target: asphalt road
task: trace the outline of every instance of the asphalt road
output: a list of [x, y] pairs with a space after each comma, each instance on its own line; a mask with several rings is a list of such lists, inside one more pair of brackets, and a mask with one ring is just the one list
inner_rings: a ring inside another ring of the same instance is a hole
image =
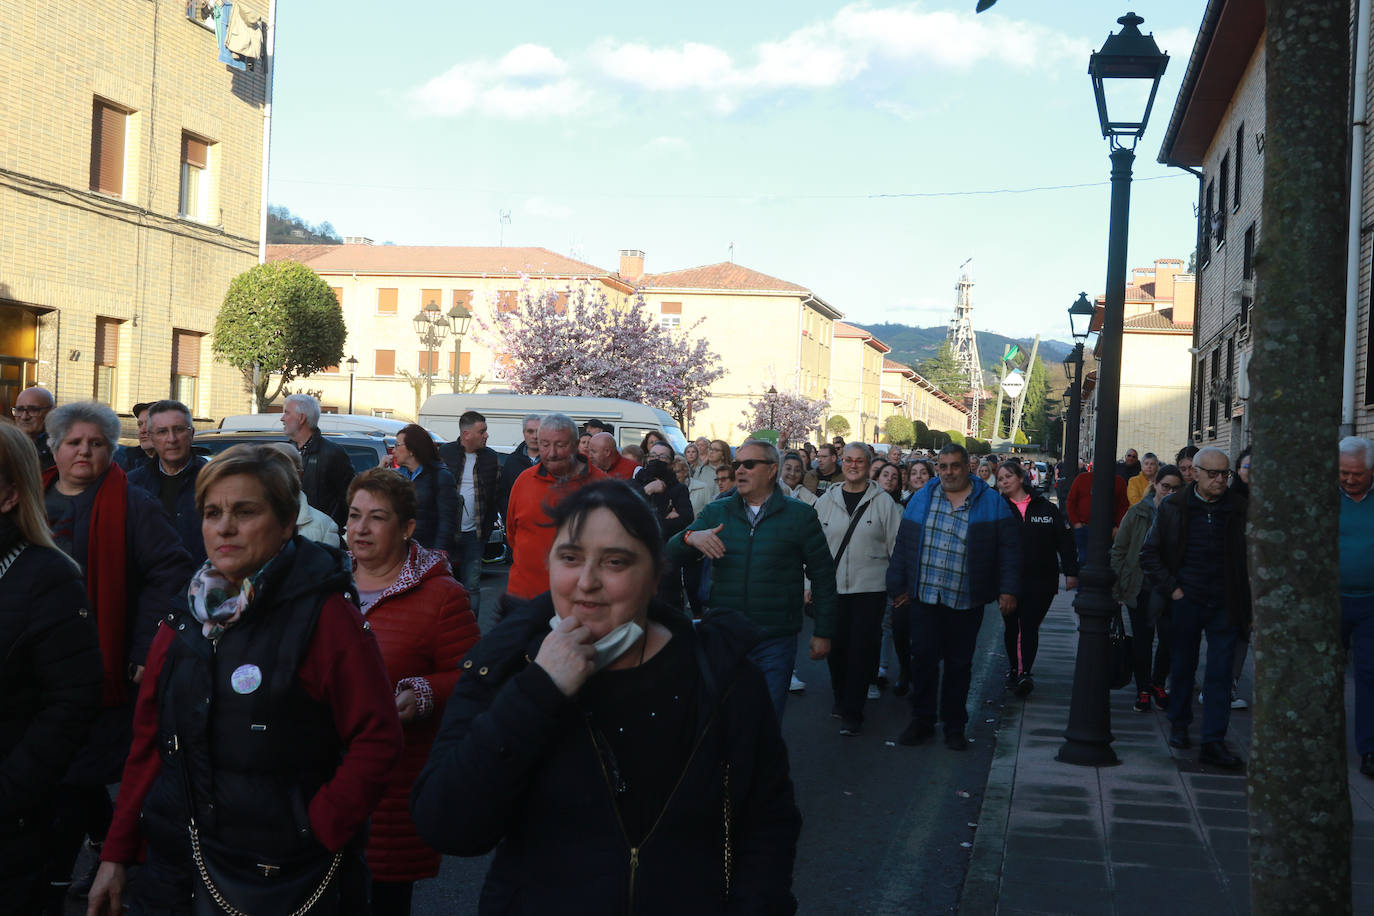
[[[839, 722], [828, 715], [832, 704], [826, 663], [801, 659], [797, 675], [808, 684], [805, 694], [790, 696], [782, 728], [790, 751], [792, 774], [804, 822], [794, 874], [794, 889], [802, 916], [955, 913], [969, 858], [975, 825], [978, 819], [993, 746], [992, 724], [1002, 697], [1003, 656], [1000, 619], [995, 607], [987, 612], [979, 638], [970, 697], [969, 750], [962, 753], [947, 750], [939, 738], [915, 749], [896, 745], [895, 738], [909, 719], [906, 700], [888, 695], [867, 704], [864, 735], [853, 738], [840, 737]], [[445, 858], [438, 878], [417, 884], [413, 912], [419, 916], [474, 913], [489, 859]], [[499, 582], [489, 575], [484, 581], [484, 598], [494, 593]]]

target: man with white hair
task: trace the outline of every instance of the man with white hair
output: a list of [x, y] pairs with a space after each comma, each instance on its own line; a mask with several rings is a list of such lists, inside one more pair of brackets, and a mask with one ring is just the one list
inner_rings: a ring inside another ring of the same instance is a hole
[[1203, 632], [1207, 637], [1207, 659], [1204, 679], [1203, 724], [1199, 763], [1239, 770], [1245, 763], [1224, 742], [1231, 711], [1231, 675], [1238, 634], [1251, 626], [1252, 604], [1246, 557], [1245, 530], [1248, 500], [1227, 485], [1232, 474], [1227, 454], [1210, 446], [1193, 455], [1194, 481], [1159, 503], [1153, 525], [1141, 549], [1140, 564], [1150, 587], [1171, 597], [1170, 745], [1177, 748], [1191, 747], [1192, 697]]
[[309, 504], [328, 515], [342, 528], [346, 521], [348, 509], [346, 493], [356, 471], [343, 447], [322, 437], [318, 428], [320, 409], [318, 400], [308, 394], [291, 394], [286, 399], [281, 421], [287, 436], [297, 447], [301, 455], [303, 468], [301, 486]]
[[1367, 438], [1351, 436], [1342, 439], [1339, 445], [1339, 484], [1341, 495], [1339, 526], [1339, 563], [1342, 615], [1342, 639], [1352, 652], [1355, 695], [1354, 711], [1356, 750], [1361, 756], [1360, 773], [1374, 779], [1374, 564], [1369, 563], [1374, 551], [1374, 499], [1368, 498], [1374, 478], [1374, 445]]
[[38, 453], [40, 464], [40, 470], [44, 471], [54, 466], [54, 460], [45, 428], [46, 417], [55, 404], [55, 399], [51, 392], [45, 388], [34, 386], [25, 389], [18, 395], [11, 410], [16, 426], [33, 441]]

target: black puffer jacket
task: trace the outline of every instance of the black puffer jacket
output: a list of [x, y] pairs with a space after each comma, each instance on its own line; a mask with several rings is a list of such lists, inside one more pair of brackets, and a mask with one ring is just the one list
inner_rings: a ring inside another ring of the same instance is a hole
[[[1194, 482], [1183, 490], [1169, 495], [1157, 505], [1154, 523], [1146, 537], [1140, 556], [1140, 565], [1144, 573], [1146, 585], [1165, 595], [1171, 595], [1179, 586], [1179, 575], [1186, 554], [1190, 524], [1189, 502], [1199, 499]], [[1225, 518], [1222, 577], [1228, 621], [1232, 626], [1249, 627], [1252, 616], [1252, 601], [1247, 562], [1245, 532], [1249, 501], [1233, 489], [1227, 489], [1220, 498], [1227, 510]]]
[[[95, 622], [80, 572], [68, 558], [51, 548], [28, 545], [0, 577], [0, 713], [0, 900], [16, 905], [25, 898], [11, 882], [40, 872], [43, 861], [42, 830], [52, 821], [48, 810], [59, 781], [86, 740], [88, 729], [101, 707], [102, 664]], [[0, 560], [19, 543], [18, 533], [7, 517], [0, 516]]]
[[[527, 603], [507, 600], [504, 620], [469, 653], [428, 762], [412, 791], [411, 812], [422, 838], [440, 852], [477, 857], [497, 848], [479, 903], [480, 914], [702, 914], [707, 913], [790, 914], [796, 911], [790, 879], [801, 822], [789, 775], [787, 754], [762, 677], [745, 656], [758, 637], [745, 618], [732, 612], [712, 612], [695, 627], [655, 603], [650, 615], [692, 646], [698, 683], [685, 686], [697, 695], [694, 748], [656, 825], [633, 851], [618, 823], [617, 808], [596, 743], [577, 699], [564, 697], [542, 667], [531, 663], [548, 629], [553, 606], [547, 593]], [[723, 890], [724, 775], [728, 766], [731, 807], [732, 883], [728, 901]]]
[[413, 537], [423, 547], [448, 551], [452, 550], [456, 526], [458, 522], [459, 503], [457, 485], [453, 476], [446, 467], [441, 464], [424, 467], [412, 480], [417, 496], [416, 523]]
[[1023, 518], [1008, 499], [1014, 515], [1020, 523], [1021, 543], [1021, 595], [1055, 595], [1058, 591], [1058, 576], [1061, 571], [1067, 576], [1077, 576], [1079, 572], [1076, 547], [1071, 528], [1065, 517], [1056, 506], [1043, 496], [1033, 495]]

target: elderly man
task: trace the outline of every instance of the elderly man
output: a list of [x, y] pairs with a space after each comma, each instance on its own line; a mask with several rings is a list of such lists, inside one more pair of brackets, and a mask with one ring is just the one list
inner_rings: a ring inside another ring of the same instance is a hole
[[507, 516], [510, 492], [517, 477], [525, 470], [532, 466], [539, 460], [538, 429], [542, 414], [529, 414], [522, 420], [522, 433], [523, 441], [510, 453], [501, 469], [497, 490], [497, 499], [499, 511], [503, 519]]
[[564, 414], [555, 413], [542, 417], [538, 432], [539, 462], [517, 477], [510, 494], [506, 533], [513, 557], [506, 593], [517, 598], [533, 598], [549, 589], [548, 555], [556, 533], [550, 522], [548, 511], [576, 490], [596, 480], [605, 479], [605, 475], [598, 467], [585, 465], [574, 459], [579, 434], [575, 423]]
[[156, 461], [144, 463], [129, 474], [129, 485], [141, 489], [159, 501], [170, 518], [183, 546], [198, 565], [206, 560], [200, 515], [195, 506], [196, 481], [207, 460], [194, 454], [192, 447], [194, 432], [190, 410], [183, 404], [173, 399], [153, 403], [146, 411], [148, 432], [156, 453]]
[[593, 435], [588, 448], [588, 454], [591, 464], [599, 469], [605, 475], [616, 479], [631, 480], [640, 468], [638, 463], [622, 455], [616, 444], [614, 436], [606, 432], [598, 432]]
[[1188, 728], [1193, 718], [1192, 698], [1202, 635], [1207, 635], [1207, 660], [1204, 678], [1203, 725], [1199, 762], [1239, 770], [1244, 762], [1224, 742], [1231, 710], [1232, 665], [1238, 634], [1251, 623], [1251, 595], [1246, 559], [1245, 529], [1248, 501], [1227, 485], [1231, 475], [1228, 456], [1218, 448], [1201, 448], [1192, 458], [1196, 481], [1163, 500], [1157, 507], [1155, 520], [1141, 549], [1140, 564], [1149, 586], [1171, 597], [1170, 745], [1181, 749], [1192, 746]]
[[46, 416], [55, 405], [55, 399], [51, 392], [44, 388], [35, 386], [24, 389], [17, 397], [14, 405], [11, 410], [16, 426], [34, 442], [40, 460], [40, 470], [46, 470], [55, 464], [45, 427]]
[[318, 429], [320, 409], [318, 400], [307, 394], [292, 394], [286, 399], [281, 421], [286, 434], [300, 451], [303, 467], [301, 486], [310, 505], [329, 515], [342, 528], [346, 522], [348, 510], [346, 493], [356, 471], [342, 446], [323, 438]]
[[498, 478], [500, 471], [498, 454], [486, 445], [488, 435], [486, 418], [476, 411], [465, 411], [459, 418], [459, 440], [440, 446], [439, 453], [458, 485], [461, 507], [452, 549], [456, 576], [468, 591], [473, 618], [478, 618], [480, 607], [480, 578], [483, 552], [496, 520]]
[[910, 614], [912, 720], [897, 740], [904, 745], [917, 745], [934, 736], [938, 697], [946, 747], [959, 751], [967, 750], [967, 698], [971, 677], [972, 660], [986, 605], [995, 599], [1004, 616], [1015, 611], [1021, 571], [1020, 523], [1009, 503], [985, 482], [973, 475], [965, 447], [949, 443], [939, 453], [936, 463], [938, 479], [912, 496], [903, 515], [887, 575], [887, 591], [896, 612]]
[[778, 485], [779, 453], [770, 442], [749, 439], [737, 451], [733, 462], [735, 494], [709, 502], [688, 529], [668, 540], [668, 558], [677, 563], [696, 562], [702, 555], [712, 560], [709, 607], [737, 609], [748, 617], [762, 630], [764, 638], [748, 655], [763, 674], [780, 722], [797, 654], [797, 635], [803, 627], [804, 578], [810, 578], [815, 615], [814, 634], [810, 642], [810, 658], [821, 659], [828, 655], [836, 623], [837, 593], [833, 561], [814, 508], [787, 496]]
[[1339, 565], [1342, 612], [1342, 638], [1352, 653], [1355, 699], [1354, 713], [1356, 750], [1361, 756], [1360, 772], [1374, 779], [1374, 565], [1369, 562], [1374, 553], [1374, 500], [1369, 497], [1374, 474], [1374, 445], [1368, 439], [1352, 436], [1342, 439], [1339, 445], [1339, 485], [1341, 493], [1339, 525]]
[[1127, 450], [1122, 461], [1117, 464], [1116, 469], [1116, 474], [1124, 480], [1128, 481], [1137, 475], [1141, 473], [1141, 465], [1139, 455], [1136, 449], [1132, 448]]

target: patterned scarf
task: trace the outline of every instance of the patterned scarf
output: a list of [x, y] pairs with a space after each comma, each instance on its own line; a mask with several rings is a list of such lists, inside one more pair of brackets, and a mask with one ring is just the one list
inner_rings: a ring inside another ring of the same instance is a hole
[[193, 615], [202, 625], [202, 633], [207, 638], [216, 639], [227, 629], [238, 622], [245, 610], [251, 605], [258, 586], [273, 563], [270, 559], [258, 572], [244, 579], [237, 588], [224, 577], [208, 561], [192, 576], [188, 589], [188, 601]]

